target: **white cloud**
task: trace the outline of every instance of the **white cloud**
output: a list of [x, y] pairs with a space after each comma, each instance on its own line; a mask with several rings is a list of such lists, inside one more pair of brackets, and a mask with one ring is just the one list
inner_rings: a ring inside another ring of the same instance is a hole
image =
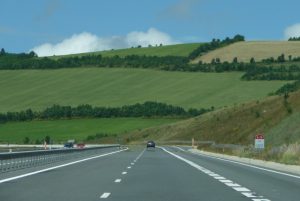
[[36, 52], [40, 56], [64, 55], [69, 54], [97, 51], [124, 48], [141, 45], [142, 46], [154, 45], [162, 43], [162, 44], [167, 45], [177, 43], [171, 36], [154, 28], [150, 28], [147, 32], [139, 32], [135, 31], [129, 33], [125, 36], [99, 37], [91, 33], [85, 32], [79, 34], [75, 34], [59, 43], [55, 44], [46, 43], [39, 46], [33, 48], [32, 50]]
[[286, 40], [287, 39], [291, 37], [300, 37], [300, 23], [296, 24], [295, 24], [286, 28], [284, 32], [284, 36]]

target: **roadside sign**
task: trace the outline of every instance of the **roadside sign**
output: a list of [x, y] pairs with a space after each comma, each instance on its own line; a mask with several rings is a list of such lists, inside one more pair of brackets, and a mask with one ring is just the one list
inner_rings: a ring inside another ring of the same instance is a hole
[[261, 134], [257, 134], [255, 137], [255, 148], [258, 149], [264, 149], [264, 136]]

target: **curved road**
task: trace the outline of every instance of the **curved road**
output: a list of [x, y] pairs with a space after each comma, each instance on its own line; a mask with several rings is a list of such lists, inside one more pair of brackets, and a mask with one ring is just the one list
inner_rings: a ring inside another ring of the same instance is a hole
[[95, 201], [99, 200], [118, 201], [197, 201], [201, 200], [206, 201], [269, 201], [298, 201], [300, 196], [300, 177], [296, 175], [293, 177], [270, 172], [208, 157], [193, 154], [181, 148], [171, 147], [165, 147], [153, 149], [145, 149], [141, 147], [133, 147], [127, 150], [108, 149], [99, 155], [82, 160], [53, 167], [40, 167], [36, 169], [28, 169], [0, 175], [0, 200], [11, 201], [54, 201], [58, 200], [73, 201]]

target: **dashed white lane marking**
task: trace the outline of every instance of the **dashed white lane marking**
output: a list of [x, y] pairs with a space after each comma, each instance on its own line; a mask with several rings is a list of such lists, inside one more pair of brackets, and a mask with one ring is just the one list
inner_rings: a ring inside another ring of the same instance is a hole
[[234, 183], [230, 180], [224, 179], [226, 180], [221, 179], [223, 180], [219, 180], [220, 182], [225, 183]]
[[137, 156], [138, 157], [134, 160], [135, 164], [140, 158], [143, 154], [145, 152], [146, 148]]
[[240, 185], [236, 183], [226, 183], [224, 184], [230, 187], [240, 187]]
[[260, 196], [256, 195], [256, 193], [251, 191], [251, 190], [240, 185], [219, 175], [195, 163], [180, 156], [173, 153], [162, 147], [160, 147], [161, 149], [178, 159], [183, 161], [191, 166], [212, 177], [222, 183], [241, 193], [244, 196], [249, 198], [253, 198], [252, 201], [272, 201], [268, 199], [267, 199], [262, 196]]
[[113, 182], [118, 183], [122, 182], [121, 181], [121, 179], [117, 179]]
[[172, 146], [184, 152], [187, 151], [178, 146]]
[[26, 177], [37, 174], [48, 171], [64, 167], [75, 164], [83, 162], [94, 159], [110, 155], [114, 154], [128, 150], [128, 148], [127, 148], [120, 150], [103, 154], [96, 156], [91, 157], [83, 159], [68, 163], [56, 166], [53, 167], [40, 170], [28, 173], [17, 176], [4, 179], [0, 180], [0, 183], [2, 183], [18, 179]]
[[221, 180], [225, 180], [226, 178], [219, 176], [217, 177], [213, 177], [216, 179]]
[[109, 197], [111, 193], [107, 192], [103, 193], [100, 197], [101, 198], [108, 198]]
[[234, 187], [233, 189], [240, 192], [250, 192], [250, 190], [244, 187]]
[[195, 153], [191, 152], [192, 154], [199, 155], [204, 157], [211, 158], [219, 160], [228, 162], [241, 165], [244, 166], [253, 168], [269, 172], [278, 174], [291, 177], [295, 178], [300, 179], [300, 176], [295, 175], [291, 174], [278, 171], [270, 169], [260, 167], [252, 165], [247, 164], [240, 162], [234, 161], [227, 159], [219, 158], [221, 157], [210, 156], [203, 154], [199, 153]]
[[131, 165], [134, 165], [134, 163], [131, 163]]
[[127, 172], [122, 172], [122, 176], [123, 175], [127, 174]]
[[127, 169], [131, 169], [131, 166], [128, 166]]

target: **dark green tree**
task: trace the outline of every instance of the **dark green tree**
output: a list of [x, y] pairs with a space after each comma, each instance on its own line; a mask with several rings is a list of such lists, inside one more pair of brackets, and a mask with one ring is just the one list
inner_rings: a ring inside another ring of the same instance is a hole
[[44, 140], [47, 144], [50, 144], [50, 136], [46, 136]]
[[6, 52], [5, 52], [4, 48], [1, 48], [0, 55], [5, 55]]
[[28, 144], [30, 141], [29, 137], [25, 137], [23, 140], [24, 145], [25, 144]]

